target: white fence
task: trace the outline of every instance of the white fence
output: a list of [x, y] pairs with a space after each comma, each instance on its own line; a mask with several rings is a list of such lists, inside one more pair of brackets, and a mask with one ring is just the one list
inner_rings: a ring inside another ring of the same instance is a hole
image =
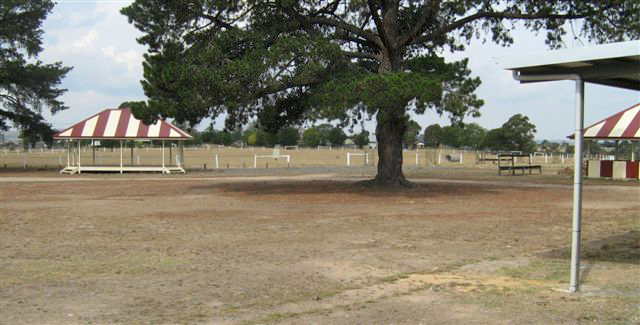
[[[257, 147], [255, 146], [227, 147], [219, 145], [185, 146], [185, 162], [175, 159], [176, 148], [169, 147], [165, 155], [165, 160], [183, 165], [188, 169], [233, 168], [258, 168], [260, 161], [264, 161], [263, 167], [306, 167], [345, 166], [345, 161], [347, 166], [375, 166], [377, 162], [377, 151], [369, 149], [358, 149], [347, 146], [335, 148], [323, 147], [304, 148], [291, 146], [280, 148]], [[417, 150], [403, 150], [403, 159], [406, 167], [415, 166], [452, 165], [465, 166], [486, 164], [484, 167], [492, 168], [491, 160], [481, 161], [483, 157], [495, 157], [495, 154], [479, 152], [471, 150], [421, 148]], [[13, 168], [56, 168], [76, 163], [72, 161], [67, 162], [67, 148], [39, 148], [30, 150], [0, 149], [0, 167]], [[128, 165], [142, 166], [160, 164], [162, 157], [162, 149], [151, 146], [125, 147], [125, 158]], [[96, 147], [94, 152], [93, 147], [87, 146], [80, 149], [83, 162], [89, 162], [101, 165], [119, 164], [119, 148]], [[573, 162], [572, 155], [535, 152], [532, 156], [532, 163], [537, 164], [549, 164], [570, 166]], [[589, 159], [611, 159], [611, 156], [590, 156]], [[73, 149], [76, 155], [71, 155], [72, 159], [77, 159], [77, 147]], [[285, 149], [287, 154], [282, 154]]]

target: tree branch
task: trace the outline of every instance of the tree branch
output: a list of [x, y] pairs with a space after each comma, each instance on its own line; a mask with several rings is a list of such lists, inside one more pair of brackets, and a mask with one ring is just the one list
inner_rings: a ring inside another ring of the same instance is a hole
[[368, 40], [360, 38], [353, 36], [346, 32], [341, 33], [343, 34], [336, 34], [335, 36], [337, 40], [341, 40], [342, 41], [355, 43], [359, 45], [371, 48], [377, 48], [376, 44]]
[[[477, 20], [491, 18], [503, 19], [520, 20], [551, 19], [556, 19], [563, 20], [584, 18], [594, 14], [596, 11], [588, 11], [583, 13], [571, 14], [550, 14], [546, 13], [542, 14], [527, 14], [498, 12], [480, 12], [467, 16], [435, 30], [430, 33], [416, 37], [411, 44], [415, 44], [425, 42], [450, 32], [467, 24]], [[599, 10], [604, 11], [612, 7], [610, 5], [602, 9]]]
[[236, 27], [229, 23], [228, 23], [216, 16], [209, 15], [207, 14], [203, 14], [202, 17], [205, 18], [209, 19], [209, 20], [214, 22], [218, 25], [225, 28], [229, 29], [233, 29]]
[[384, 25], [381, 18], [378, 13], [378, 9], [377, 4], [373, 1], [375, 0], [368, 0], [368, 4], [369, 10], [373, 19], [379, 34], [380, 35], [382, 35], [382, 42], [389, 45], [389, 41], [388, 37], [385, 32]]
[[361, 52], [354, 52], [344, 51], [342, 52], [345, 56], [349, 57], [354, 58], [368, 59], [380, 62], [380, 56], [373, 53]]
[[428, 5], [424, 5], [423, 9], [414, 27], [410, 32], [400, 39], [399, 43], [402, 45], [405, 45], [409, 43], [416, 37], [421, 34], [424, 30], [428, 19], [434, 15], [440, 5], [440, 0], [433, 0]]
[[307, 19], [307, 22], [311, 24], [329, 26], [342, 29], [358, 36], [369, 41], [374, 44], [380, 49], [384, 47], [383, 43], [379, 36], [371, 32], [345, 22], [337, 20], [324, 17], [311, 17], [307, 18], [299, 16], [299, 19]]

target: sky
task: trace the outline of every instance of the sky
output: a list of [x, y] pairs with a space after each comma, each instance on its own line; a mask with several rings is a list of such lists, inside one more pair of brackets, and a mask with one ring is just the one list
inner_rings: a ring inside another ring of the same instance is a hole
[[[54, 115], [46, 113], [45, 118], [57, 129], [66, 128], [83, 119], [106, 108], [117, 107], [121, 102], [146, 99], [140, 81], [143, 77], [142, 62], [146, 48], [135, 41], [141, 34], [118, 11], [130, 1], [88, 1], [60, 0], [43, 23], [43, 51], [38, 58], [46, 63], [61, 61], [64, 65], [73, 67], [60, 86], [68, 90], [60, 99], [70, 108]], [[443, 53], [447, 61], [459, 60], [468, 57], [472, 75], [480, 77], [482, 84], [475, 93], [485, 101], [479, 118], [465, 117], [465, 123], [476, 123], [487, 129], [498, 128], [512, 116], [519, 113], [527, 116], [537, 128], [536, 139], [562, 140], [574, 130], [574, 81], [562, 81], [528, 84], [520, 84], [513, 79], [510, 71], [502, 70], [499, 63], [502, 57], [549, 50], [544, 43], [544, 32], [537, 36], [533, 33], [519, 28], [513, 34], [516, 43], [509, 47], [501, 47], [490, 42], [474, 41], [463, 52]], [[640, 92], [587, 84], [585, 90], [585, 127], [640, 101]], [[434, 111], [428, 111], [423, 115], [412, 117], [424, 128], [431, 124], [450, 125], [447, 115], [439, 116]], [[224, 125], [224, 116], [214, 120], [214, 127], [221, 129]], [[579, 41], [570, 41], [566, 47], [578, 47], [586, 45]], [[365, 128], [373, 133], [376, 124], [372, 121], [365, 123]], [[211, 120], [205, 120], [197, 127], [202, 130]]]

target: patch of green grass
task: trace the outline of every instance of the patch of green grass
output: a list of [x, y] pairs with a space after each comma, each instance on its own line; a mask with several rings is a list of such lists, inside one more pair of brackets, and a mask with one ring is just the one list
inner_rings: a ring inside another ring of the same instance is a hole
[[550, 259], [544, 259], [531, 262], [530, 264], [518, 267], [508, 267], [501, 269], [502, 275], [514, 278], [542, 280], [557, 282], [568, 282], [569, 278], [570, 265], [568, 264], [566, 260]]
[[312, 296], [322, 298], [327, 298], [332, 297], [342, 292], [344, 290], [332, 289], [326, 289], [328, 290], [316, 291], [315, 294]]
[[285, 313], [273, 313], [267, 316], [255, 321], [248, 322], [248, 324], [272, 324], [280, 322], [285, 319], [295, 317], [299, 314], [288, 312]]
[[515, 301], [531, 301], [533, 296], [539, 293], [537, 288], [518, 288], [498, 287], [494, 285], [483, 285], [472, 291], [461, 296], [462, 302], [481, 306], [488, 309], [501, 309]]
[[476, 259], [469, 259], [465, 260], [457, 261], [455, 262], [438, 266], [436, 269], [429, 272], [421, 272], [421, 274], [443, 273], [452, 272], [466, 265], [476, 263], [480, 261]]
[[381, 282], [386, 283], [394, 282], [398, 280], [407, 278], [411, 275], [408, 273], [400, 273], [385, 277], [384, 277], [380, 279]]
[[151, 273], [158, 273], [175, 272], [178, 267], [186, 263], [181, 259], [161, 255], [144, 253], [119, 256], [107, 256], [99, 258], [88, 258], [82, 257], [61, 260], [45, 259], [18, 259], [6, 260], [2, 262], [3, 274], [0, 280], [1, 285], [40, 282], [57, 282], [75, 278], [97, 275], [139, 275]]
[[240, 310], [240, 308], [236, 306], [230, 305], [229, 306], [225, 306], [221, 311], [223, 313], [233, 314], [234, 313]]

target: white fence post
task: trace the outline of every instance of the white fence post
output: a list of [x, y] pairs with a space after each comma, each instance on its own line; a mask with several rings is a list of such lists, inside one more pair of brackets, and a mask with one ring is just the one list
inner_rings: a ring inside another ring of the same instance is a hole
[[219, 169], [219, 161], [218, 154], [216, 154], [215, 157], [215, 161], [216, 169]]

